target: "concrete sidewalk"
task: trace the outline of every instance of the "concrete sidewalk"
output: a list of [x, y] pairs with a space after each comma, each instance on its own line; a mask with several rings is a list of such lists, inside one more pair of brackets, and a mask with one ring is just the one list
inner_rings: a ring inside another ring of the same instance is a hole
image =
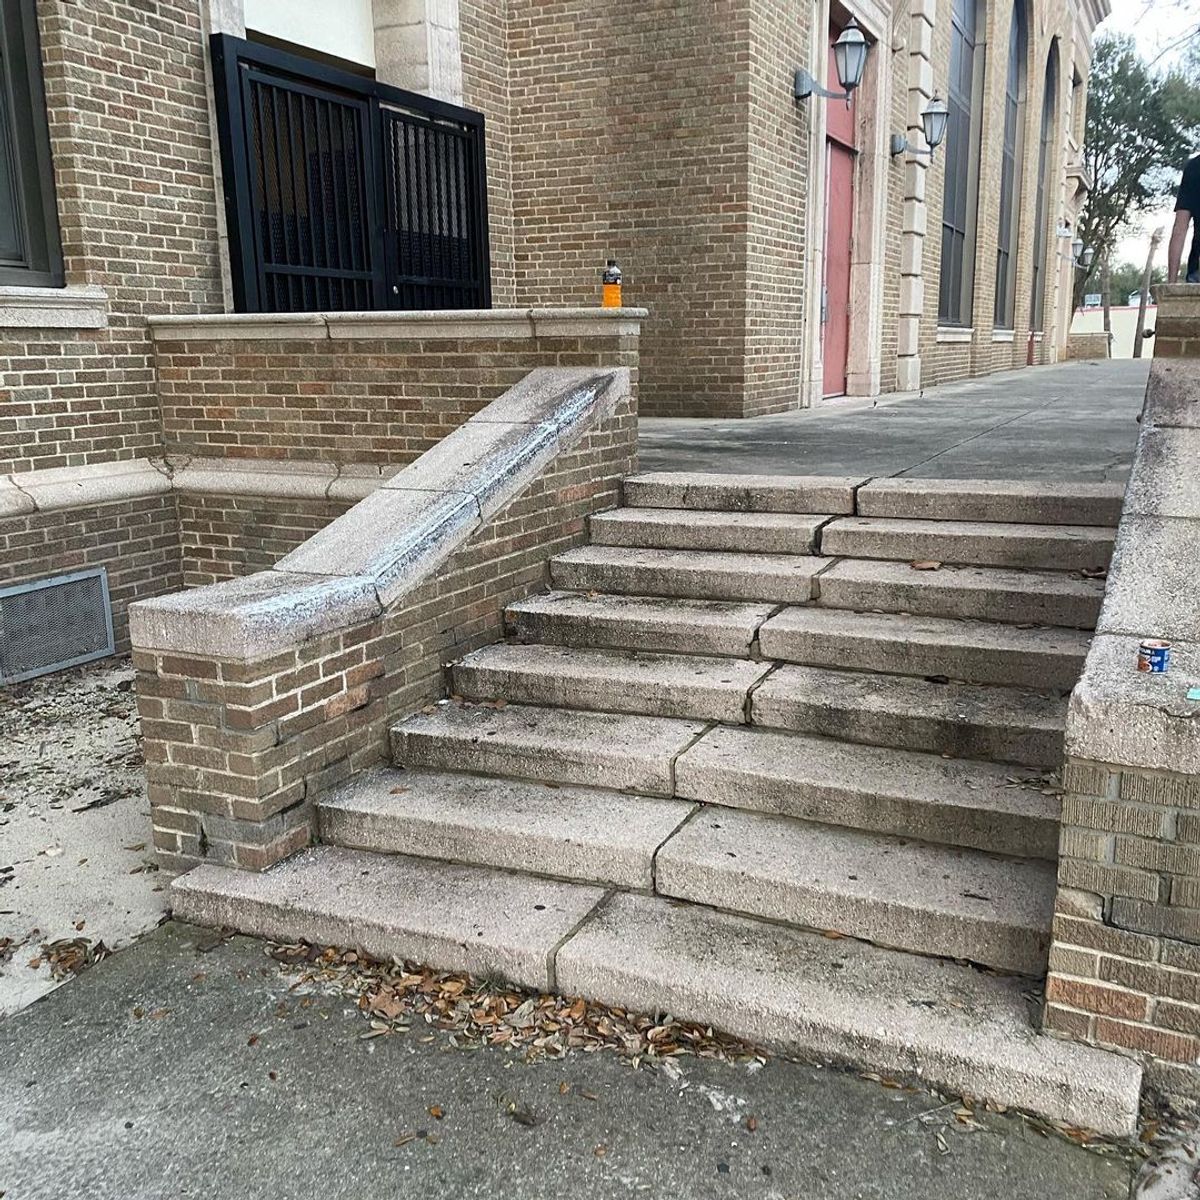
[[640, 424], [640, 469], [766, 474], [901, 475], [924, 478], [1123, 480], [1128, 474], [1137, 433], [1136, 419], [1143, 402], [1149, 363], [1129, 360], [1069, 363], [998, 374], [930, 390], [918, 396], [837, 401], [812, 409], [746, 420], [643, 419]]
[[649, 1065], [635, 1071], [614, 1052], [579, 1053], [529, 1066], [518, 1053], [496, 1047], [466, 1052], [422, 1021], [406, 1033], [363, 1039], [371, 1026], [344, 994], [301, 989], [251, 938], [220, 942], [205, 931], [172, 922], [0, 1025], [0, 1194], [7, 1200], [163, 1200], [167, 1197], [274, 1200], [312, 1195], [328, 1200], [428, 1196], [498, 1200], [616, 1200], [627, 1197], [865, 1200], [993, 1200], [997, 1193], [1048, 1200], [1125, 1200], [1131, 1169], [1125, 1156], [1082, 1149], [1055, 1135], [1044, 1136], [1018, 1116], [983, 1113], [964, 1127], [949, 1104], [922, 1091], [886, 1087], [836, 1070], [772, 1059], [760, 1068], [682, 1057], [676, 1074]]

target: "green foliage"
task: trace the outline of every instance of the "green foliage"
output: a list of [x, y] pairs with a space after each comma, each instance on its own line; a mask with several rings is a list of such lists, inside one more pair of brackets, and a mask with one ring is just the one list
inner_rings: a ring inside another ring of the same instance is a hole
[[[1127, 262], [1111, 267], [1109, 295], [1111, 305], [1118, 306], [1127, 304], [1129, 297], [1140, 290], [1144, 272], [1144, 264], [1136, 264]], [[1166, 276], [1164, 268], [1158, 267], [1152, 272], [1151, 285], [1165, 282]], [[1092, 290], [1103, 291], [1098, 278]]]
[[1154, 71], [1138, 54], [1130, 37], [1102, 37], [1096, 41], [1089, 91], [1083, 162], [1094, 183], [1080, 216], [1076, 235], [1096, 253], [1091, 270], [1077, 273], [1076, 303], [1095, 286], [1088, 284], [1135, 218], [1173, 194], [1184, 162], [1200, 150], [1200, 87], [1195, 82], [1195, 73], [1184, 68], [1161, 74]]

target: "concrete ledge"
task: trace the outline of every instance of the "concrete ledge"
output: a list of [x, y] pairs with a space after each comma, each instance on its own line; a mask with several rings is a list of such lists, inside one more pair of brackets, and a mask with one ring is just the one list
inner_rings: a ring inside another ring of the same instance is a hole
[[[368, 496], [265, 572], [191, 592], [142, 602], [132, 607], [131, 638], [138, 649], [183, 651], [239, 661], [262, 658], [297, 645], [311, 637], [372, 618], [429, 577], [490, 518], [527, 488], [560, 453], [613, 413], [618, 402], [632, 393], [628, 369], [539, 368]], [[240, 471], [228, 465], [200, 470], [201, 477], [220, 484]], [[288, 466], [265, 468], [255, 462], [251, 470], [258, 480], [275, 481]], [[321, 476], [310, 472], [307, 486], [319, 488]]]
[[378, 616], [383, 610], [372, 579], [343, 577], [335, 579], [271, 570], [138, 603], [130, 607], [130, 636], [134, 647], [246, 662], [330, 631]]
[[414, 312], [342, 312], [295, 314], [216, 314], [193, 316], [159, 316], [148, 319], [152, 338], [157, 341], [177, 341], [380, 339], [403, 340], [523, 339], [637, 334], [648, 310], [640, 308], [603, 309], [597, 308], [457, 310]]
[[171, 490], [170, 474], [147, 459], [141, 458], [61, 468], [50, 468], [0, 477], [0, 518], [110, 503], [164, 494]]
[[61, 288], [41, 287], [0, 287], [0, 328], [13, 330], [70, 329], [102, 329], [107, 327], [109, 296], [104, 288], [92, 285], [73, 285]]

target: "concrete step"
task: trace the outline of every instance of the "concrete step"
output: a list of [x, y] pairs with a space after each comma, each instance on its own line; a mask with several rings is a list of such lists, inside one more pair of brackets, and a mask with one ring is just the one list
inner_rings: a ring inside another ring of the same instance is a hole
[[1029, 766], [1056, 768], [1061, 764], [1067, 700], [1026, 690], [970, 684], [935, 683], [902, 676], [882, 675], [789, 665], [776, 670], [753, 692], [750, 718], [755, 725], [822, 735], [861, 743], [946, 754], [959, 758], [1018, 763]]
[[1045, 973], [1056, 882], [1056, 866], [1046, 862], [997, 858], [984, 853], [744, 811], [710, 808], [701, 810], [659, 850], [655, 869], [656, 889], [660, 894], [758, 917], [846, 935], [903, 950], [972, 961], [992, 968], [1039, 976]]
[[776, 609], [778, 605], [565, 592], [550, 592], [511, 605], [505, 613], [507, 625], [520, 640], [571, 646], [747, 657], [758, 629]]
[[609, 546], [586, 546], [557, 556], [551, 560], [551, 578], [556, 587], [586, 591], [610, 592], [639, 595], [802, 604], [813, 595], [813, 577], [829, 564], [827, 560], [796, 555], [756, 554], [686, 550], [641, 549]]
[[822, 606], [846, 609], [977, 619], [1014, 624], [1038, 624], [1090, 630], [1095, 628], [1104, 591], [1104, 581], [1061, 573], [1023, 571], [999, 568], [955, 566], [920, 572], [907, 563], [866, 560], [840, 560], [823, 572], [819, 580], [819, 601]]
[[746, 719], [747, 698], [751, 688], [769, 672], [770, 664], [735, 659], [501, 643], [490, 645], [469, 654], [452, 668], [453, 692], [475, 701], [501, 699], [514, 703], [659, 716], [671, 716], [739, 723]]
[[538, 989], [552, 988], [555, 949], [585, 919], [605, 893], [601, 889], [518, 874], [400, 856], [374, 854], [331, 846], [316, 846], [261, 873], [203, 864], [177, 879], [172, 886], [173, 915], [180, 920], [235, 929], [255, 936], [354, 948], [380, 958], [396, 957], [482, 975], [493, 974]]
[[944, 758], [936, 755], [775, 731], [716, 726], [684, 753], [676, 763], [676, 795], [681, 798], [982, 850], [1000, 854], [1057, 861], [1060, 802], [1038, 775], [1009, 766]]
[[905, 561], [933, 560], [950, 563], [1066, 571], [1106, 569], [1111, 559], [1116, 529], [1100, 526], [1018, 524], [990, 521], [926, 520], [862, 517], [835, 517], [821, 532], [821, 552], [827, 555]]
[[680, 509], [625, 508], [594, 515], [589, 522], [592, 544], [631, 547], [809, 555], [814, 551], [817, 534], [829, 516], [807, 514], [718, 512]]
[[836, 1061], [885, 1075], [915, 1078], [950, 1094], [966, 1094], [1116, 1136], [1130, 1136], [1136, 1126], [1142, 1069], [1136, 1062], [1106, 1051], [1035, 1034], [1022, 979], [989, 974], [951, 961], [904, 954], [848, 939], [832, 940], [811, 933], [656, 898], [618, 892], [565, 944], [556, 958], [559, 988], [610, 1004], [704, 1022], [788, 1053]]
[[442, 702], [431, 712], [414, 715], [392, 728], [392, 756], [398, 766], [462, 771], [590, 786], [662, 796], [674, 795], [674, 759], [708, 727], [705, 722], [515, 705], [502, 708]]
[[588, 788], [558, 786], [464, 774], [384, 768], [362, 774], [317, 805], [321, 840], [353, 849], [453, 861], [648, 891], [653, 888], [653, 861], [656, 850], [697, 807], [690, 803]]
[[890, 478], [873, 480], [858, 490], [856, 512], [862, 516], [968, 521], [988, 521], [1059, 526], [1072, 525], [1117, 527], [1124, 495], [1124, 484], [1112, 483], [1021, 481], [941, 480]]
[[855, 489], [866, 481], [861, 477], [737, 475], [713, 473], [650, 472], [628, 477], [622, 482], [625, 504], [636, 507], [766, 513], [827, 514], [849, 514], [855, 511]]
[[942, 676], [967, 682], [1060, 691], [1070, 691], [1079, 678], [1090, 641], [1089, 633], [1061, 628], [1032, 628], [961, 619], [876, 613], [806, 607], [788, 607], [766, 621], [758, 633], [763, 658], [810, 665], [920, 676]]

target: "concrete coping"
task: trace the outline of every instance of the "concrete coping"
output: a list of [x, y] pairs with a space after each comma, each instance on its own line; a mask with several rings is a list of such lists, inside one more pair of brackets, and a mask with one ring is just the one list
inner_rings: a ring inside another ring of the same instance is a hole
[[267, 657], [295, 647], [311, 637], [358, 624], [384, 612], [439, 569], [485, 523], [533, 483], [559, 455], [614, 412], [618, 402], [632, 394], [629, 369], [539, 367], [408, 466], [399, 470], [353, 507], [264, 572], [131, 605], [130, 636], [135, 648], [245, 662]]
[[[1163, 358], [1152, 365], [1143, 418], [1097, 630], [1079, 682], [1071, 698], [1066, 729], [1067, 756], [1115, 765], [1200, 775], [1200, 701], [1187, 701], [1188, 690], [1200, 687], [1200, 578], [1200, 378], [1191, 362]], [[1147, 674], [1137, 671], [1137, 649], [1143, 638], [1173, 642], [1171, 665], [1167, 674]]]
[[151, 496], [169, 492], [172, 487], [169, 472], [145, 457], [71, 467], [49, 468], [0, 476], [0, 519]]
[[649, 311], [643, 308], [574, 307], [401, 312], [385, 311], [262, 314], [209, 314], [190, 316], [168, 315], [149, 317], [148, 326], [155, 342], [278, 340], [310, 340], [387, 339], [394, 340], [535, 339], [543, 337], [610, 337], [639, 335], [641, 323]]
[[0, 329], [102, 329], [108, 326], [109, 294], [102, 286], [84, 284], [75, 284], [62, 287], [0, 286]]

